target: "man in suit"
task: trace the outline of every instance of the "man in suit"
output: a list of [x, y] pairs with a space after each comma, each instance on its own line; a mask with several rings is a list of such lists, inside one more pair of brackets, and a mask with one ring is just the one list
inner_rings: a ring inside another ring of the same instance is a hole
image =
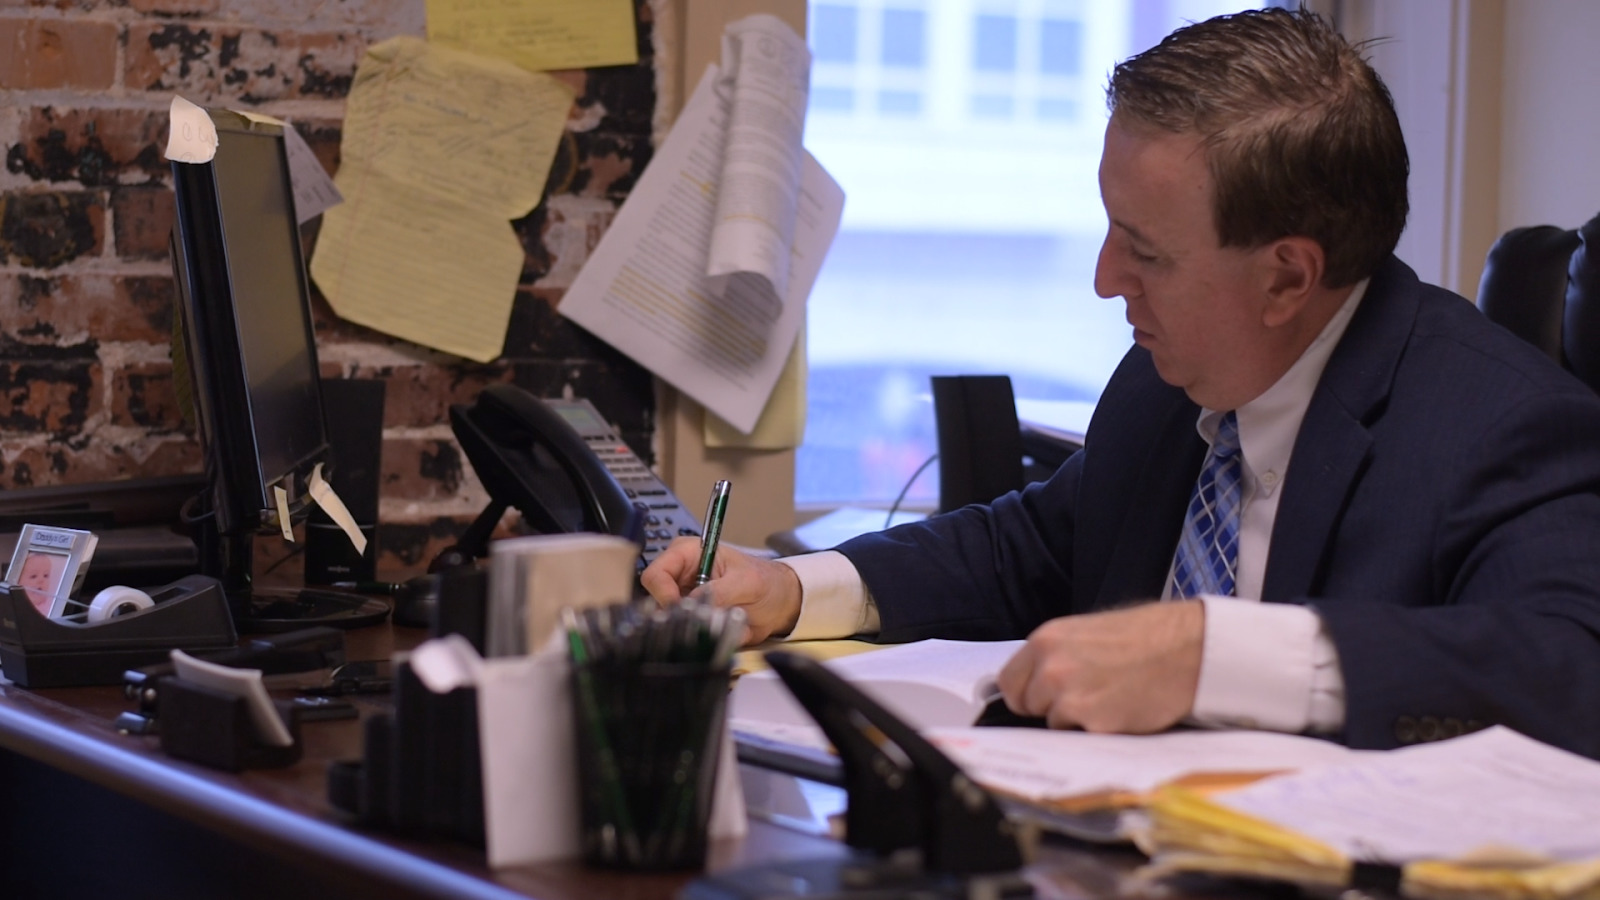
[[[1329, 734], [1355, 747], [1380, 748], [1445, 737], [1497, 722], [1595, 757], [1600, 746], [1600, 399], [1537, 352], [1485, 320], [1465, 299], [1422, 283], [1392, 253], [1406, 218], [1407, 153], [1387, 90], [1356, 50], [1313, 14], [1271, 10], [1222, 17], [1184, 28], [1114, 70], [1099, 182], [1110, 225], [1095, 272], [1097, 293], [1124, 299], [1136, 342], [1103, 392], [1083, 449], [1050, 480], [994, 501], [850, 541], [833, 551], [771, 563], [724, 549], [706, 591], [713, 602], [747, 609], [751, 639], [878, 634], [882, 640], [1028, 638], [999, 679], [1009, 707], [1061, 727], [1148, 733], [1182, 722]], [[643, 577], [656, 598], [672, 602], [693, 583], [695, 544], [674, 545]]]

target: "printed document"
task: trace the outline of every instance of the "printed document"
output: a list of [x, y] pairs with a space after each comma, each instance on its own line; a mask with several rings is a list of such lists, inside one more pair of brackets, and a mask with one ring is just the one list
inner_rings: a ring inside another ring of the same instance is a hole
[[843, 215], [844, 192], [799, 144], [808, 56], [798, 36], [774, 16], [754, 16], [731, 26], [724, 47], [724, 66], [709, 66], [675, 126], [559, 306], [558, 311], [628, 355], [744, 433], [755, 426], [794, 345], [805, 311], [805, 302]]

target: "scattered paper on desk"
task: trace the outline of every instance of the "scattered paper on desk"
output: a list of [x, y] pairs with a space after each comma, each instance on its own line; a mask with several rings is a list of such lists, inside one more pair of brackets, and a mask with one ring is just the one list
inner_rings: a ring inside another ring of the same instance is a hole
[[1600, 860], [1600, 831], [1593, 811], [1600, 808], [1600, 763], [1535, 741], [1503, 726], [1452, 739], [1378, 754], [1367, 754], [1350, 764], [1317, 768], [1268, 780], [1215, 798], [1219, 804], [1327, 844], [1353, 859], [1394, 863], [1465, 858], [1489, 844], [1560, 861]]
[[214, 124], [205, 109], [175, 94], [171, 102], [169, 112], [169, 133], [165, 153], [166, 159], [173, 162], [194, 163], [205, 163], [213, 160], [218, 143], [218, 137]]
[[500, 354], [525, 254], [509, 222], [530, 212], [540, 199], [572, 99], [571, 89], [547, 75], [528, 72], [504, 61], [430, 45], [413, 37], [395, 37], [369, 48], [349, 93], [340, 171], [334, 181], [346, 202], [327, 211], [309, 270], [336, 313], [353, 322], [473, 360], [486, 363]]
[[328, 482], [322, 477], [322, 463], [318, 462], [314, 467], [308, 480], [308, 494], [329, 516], [341, 529], [351, 542], [358, 556], [364, 555], [367, 544], [367, 540], [345, 505]]
[[301, 224], [317, 216], [343, 200], [336, 186], [299, 131], [290, 124], [284, 123], [284, 133], [286, 150], [297, 220]]
[[[777, 297], [763, 291], [764, 275], [729, 276], [720, 296], [712, 284], [709, 269], [731, 100], [718, 91], [719, 67], [710, 65], [667, 138], [560, 304], [561, 313], [622, 351], [745, 434], [755, 426], [788, 359], [805, 314], [805, 302], [841, 221], [844, 192], [809, 154], [797, 147], [799, 196], [792, 200], [769, 196], [769, 219], [776, 219], [784, 203], [794, 203], [793, 245], [788, 252], [787, 286]], [[764, 247], [743, 246], [745, 272], [758, 272], [763, 261], [774, 260], [781, 237], [775, 229], [763, 227], [740, 231], [735, 243], [765, 235]], [[794, 33], [773, 17], [758, 17], [776, 22], [792, 41]]]
[[628, 0], [492, 0], [426, 0], [428, 38], [431, 42], [507, 59], [530, 71], [634, 64], [638, 61], [634, 3]]

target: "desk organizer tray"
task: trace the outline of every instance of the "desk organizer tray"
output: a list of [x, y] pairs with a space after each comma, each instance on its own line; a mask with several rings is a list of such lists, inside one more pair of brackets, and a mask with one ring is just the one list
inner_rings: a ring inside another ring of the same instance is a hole
[[147, 591], [154, 605], [89, 626], [46, 618], [36, 610], [21, 587], [0, 588], [0, 669], [11, 682], [29, 688], [121, 684], [124, 671], [164, 660], [173, 648], [193, 654], [233, 648], [238, 639], [220, 582], [208, 576], [192, 575]]

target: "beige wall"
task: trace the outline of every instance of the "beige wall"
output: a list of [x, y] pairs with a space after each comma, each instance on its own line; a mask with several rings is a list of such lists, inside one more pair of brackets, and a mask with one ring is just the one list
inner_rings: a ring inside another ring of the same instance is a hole
[[[704, 439], [704, 410], [697, 403], [664, 386], [660, 389], [659, 468], [664, 479], [692, 510], [698, 512], [697, 499], [708, 495], [712, 482], [723, 477], [734, 482], [724, 535], [731, 543], [762, 547], [768, 534], [794, 527], [794, 452], [707, 448]], [[755, 12], [777, 14], [803, 35], [805, 31], [805, 0], [681, 0], [682, 62], [680, 85], [692, 86], [709, 63], [719, 60], [722, 25]], [[680, 106], [685, 97], [682, 89], [677, 94]]]
[[1573, 228], [1600, 212], [1600, 4], [1589, 0], [1507, 0], [1503, 23], [1504, 67], [1500, 129], [1502, 172], [1499, 184], [1499, 223], [1502, 230], [1521, 225], [1549, 223]]

